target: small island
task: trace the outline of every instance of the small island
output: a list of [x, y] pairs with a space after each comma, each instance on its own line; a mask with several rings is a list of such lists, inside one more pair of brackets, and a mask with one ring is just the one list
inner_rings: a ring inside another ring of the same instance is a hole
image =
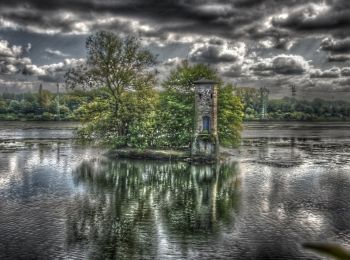
[[[148, 50], [142, 47], [137, 39], [133, 37], [122, 38], [109, 32], [99, 32], [89, 37], [86, 44], [88, 56], [84, 65], [70, 69], [66, 75], [66, 86], [73, 91], [82, 90], [92, 94], [92, 98], [82, 104], [75, 113], [82, 120], [82, 127], [76, 132], [79, 139], [84, 141], [96, 143], [109, 147], [109, 154], [120, 157], [177, 160], [184, 160], [193, 162], [214, 163], [220, 158], [219, 145], [234, 148], [239, 144], [243, 117], [243, 104], [235, 93], [233, 85], [224, 82], [210, 66], [202, 64], [196, 64], [192, 65], [185, 61], [180, 64], [161, 82], [156, 81], [154, 66], [156, 62], [155, 56]], [[155, 86], [160, 83], [161, 89]]]
[[182, 160], [190, 162], [213, 163], [217, 162], [220, 157], [220, 147], [217, 130], [217, 112], [218, 108], [217, 99], [217, 89], [216, 82], [212, 80], [202, 79], [194, 82], [195, 88], [194, 93], [195, 97], [194, 128], [191, 145], [191, 149], [173, 150], [169, 149], [165, 150], [149, 149], [123, 148], [114, 150], [109, 153], [109, 155], [124, 158], [149, 159], [164, 160]]

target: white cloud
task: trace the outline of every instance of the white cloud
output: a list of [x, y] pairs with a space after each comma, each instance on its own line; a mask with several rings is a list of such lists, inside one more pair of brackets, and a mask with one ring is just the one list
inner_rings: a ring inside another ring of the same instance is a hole
[[4, 40], [0, 40], [0, 57], [18, 57], [23, 54], [23, 50], [22, 46], [18, 46], [14, 45], [10, 46], [8, 42], [9, 41]]
[[214, 13], [218, 15], [224, 15], [228, 14], [233, 11], [232, 6], [233, 5], [227, 4], [220, 4], [216, 3], [214, 4], [206, 4], [200, 5], [195, 9], [198, 10], [200, 12], [207, 14], [212, 14]]
[[[68, 69], [81, 64], [84, 62], [84, 59], [64, 59], [64, 61], [57, 63], [45, 65], [40, 66], [33, 64], [30, 58], [24, 56], [31, 48], [31, 44], [29, 44], [25, 47], [14, 45], [11, 46], [8, 41], [0, 40], [0, 73], [6, 75], [21, 75], [34, 77], [46, 81], [53, 82], [61, 82], [65, 73]], [[44, 51], [60, 56], [64, 57], [67, 55], [57, 50], [47, 49]]]
[[276, 74], [287, 75], [299, 75], [307, 73], [310, 69], [309, 62], [305, 60], [302, 56], [298, 55], [292, 55], [283, 54], [270, 58], [258, 58], [258, 61], [249, 68], [257, 75], [262, 76], [272, 76]]
[[275, 72], [279, 74], [302, 74], [308, 71], [309, 71], [310, 67], [309, 64], [302, 56], [298, 55], [288, 55], [282, 54], [284, 55], [279, 55], [273, 58], [272, 61]]
[[274, 47], [274, 42], [272, 40], [268, 39], [264, 40], [260, 40], [259, 43], [263, 48], [270, 48]]
[[219, 38], [217, 39], [213, 38], [212, 39], [208, 39], [202, 42], [198, 42], [193, 44], [190, 50], [189, 55], [189, 59], [194, 62], [215, 63], [240, 62], [244, 59], [247, 51], [246, 48], [246, 44], [243, 42], [230, 42], [225, 40], [217, 41], [221, 39]]
[[314, 69], [310, 70], [310, 77], [313, 78], [335, 78], [339, 77], [341, 72], [340, 68], [336, 67], [333, 67], [333, 68], [326, 70]]
[[31, 50], [32, 46], [31, 43], [28, 43], [26, 48], [25, 49], [26, 53], [27, 53]]
[[343, 67], [341, 70], [341, 75], [344, 76], [350, 76], [350, 67]]
[[27, 65], [26, 65], [22, 72], [22, 73], [26, 75], [39, 76], [45, 75], [45, 73], [46, 73], [44, 69], [33, 64], [29, 64]]
[[314, 21], [326, 13], [330, 10], [330, 6], [324, 3], [320, 4], [310, 3], [307, 4], [298, 6], [296, 8], [288, 10], [288, 13], [284, 13], [284, 15], [279, 15], [281, 14], [274, 15], [272, 19], [272, 23], [275, 25], [285, 25], [296, 22], [295, 21], [296, 17], [298, 17], [298, 23], [310, 23]]
[[85, 62], [85, 59], [77, 59], [71, 58], [73, 59], [66, 59], [62, 62], [52, 64], [44, 65], [38, 68], [45, 72], [42, 74], [37, 74], [38, 78], [44, 81], [51, 82], [62, 82], [65, 74], [68, 70], [69, 69], [82, 64]]
[[4, 40], [0, 40], [0, 73], [3, 74], [14, 74], [18, 73], [22, 71], [29, 65], [32, 63], [29, 57], [24, 57], [25, 53], [30, 50], [31, 46], [30, 43], [24, 48], [21, 46], [13, 45], [11, 46], [8, 41]]
[[50, 48], [46, 48], [45, 51], [47, 53], [51, 55], [62, 57], [68, 57], [69, 55], [58, 50], [55, 50]]

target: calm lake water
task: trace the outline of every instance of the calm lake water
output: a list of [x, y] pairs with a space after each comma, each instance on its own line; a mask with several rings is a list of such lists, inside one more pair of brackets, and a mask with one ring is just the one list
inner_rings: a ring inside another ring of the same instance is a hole
[[184, 163], [108, 159], [103, 156], [104, 150], [75, 144], [73, 138], [73, 130], [76, 124], [68, 123], [0, 123], [0, 259], [323, 259], [313, 253], [304, 250], [301, 246], [302, 242], [328, 241], [350, 246], [350, 123], [250, 123], [245, 125], [242, 144], [238, 152], [232, 152], [232, 159], [217, 166], [196, 166]]

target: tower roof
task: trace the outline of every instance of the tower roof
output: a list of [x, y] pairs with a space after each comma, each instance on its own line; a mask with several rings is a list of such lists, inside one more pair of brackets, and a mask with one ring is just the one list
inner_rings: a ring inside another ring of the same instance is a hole
[[202, 78], [198, 80], [193, 82], [195, 84], [215, 84], [218, 82], [216, 81], [203, 78]]

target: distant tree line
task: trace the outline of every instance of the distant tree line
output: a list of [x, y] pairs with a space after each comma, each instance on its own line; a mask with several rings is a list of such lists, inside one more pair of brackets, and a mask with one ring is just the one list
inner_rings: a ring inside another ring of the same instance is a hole
[[5, 93], [0, 94], [0, 120], [48, 120], [79, 120], [79, 118], [75, 112], [83, 103], [91, 99], [91, 94], [77, 91], [66, 93], [62, 93], [58, 95], [45, 90], [40, 86], [39, 90], [36, 94], [30, 92], [18, 94], [5, 92]]
[[[298, 99], [294, 97], [285, 97], [280, 99], [270, 99], [267, 103], [267, 116], [266, 120], [297, 121], [341, 121], [350, 120], [350, 102], [342, 100], [326, 100], [318, 98], [311, 100]], [[261, 110], [262, 102], [259, 90], [254, 88], [235, 88], [235, 93], [241, 100], [244, 106], [244, 120], [261, 120]]]

